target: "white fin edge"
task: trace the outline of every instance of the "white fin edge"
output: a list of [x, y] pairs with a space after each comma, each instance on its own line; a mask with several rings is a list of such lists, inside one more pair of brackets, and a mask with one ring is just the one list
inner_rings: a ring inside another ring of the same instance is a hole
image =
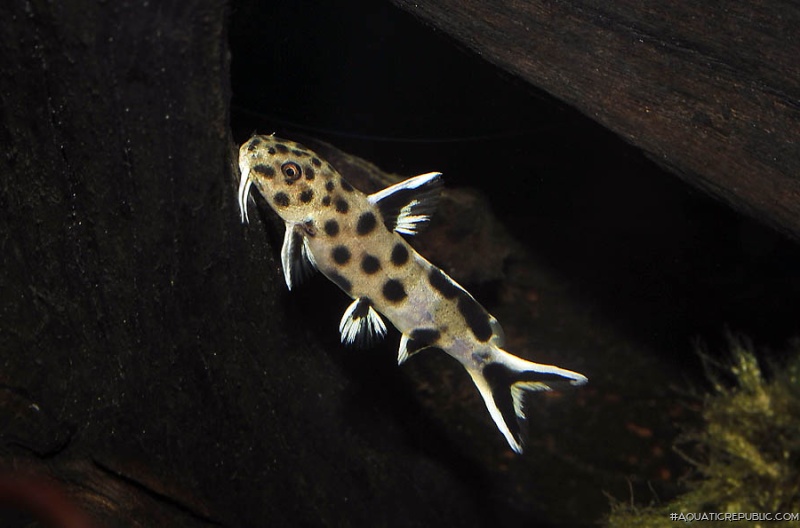
[[249, 223], [249, 220], [247, 208], [247, 202], [251, 186], [252, 186], [253, 182], [250, 178], [250, 169], [249, 165], [242, 163], [240, 166], [241, 177], [238, 192], [238, 199], [242, 223]]
[[484, 400], [486, 407], [489, 412], [491, 417], [513, 451], [518, 454], [523, 452], [521, 444], [516, 440], [506, 424], [495, 402], [490, 386], [481, 372], [473, 369], [467, 369], [473, 381]]
[[492, 345], [498, 348], [502, 348], [505, 344], [505, 335], [502, 327], [496, 318], [490, 314], [489, 319], [490, 326], [492, 331], [492, 335], [490, 341]]
[[317, 270], [317, 265], [316, 260], [310, 248], [308, 238], [303, 237], [303, 241], [302, 254], [303, 258], [311, 265], [311, 270]]
[[285, 230], [281, 253], [281, 262], [285, 280], [287, 286], [290, 291], [292, 290], [292, 257], [294, 234], [292, 225], [287, 224]]
[[440, 332], [435, 328], [423, 328], [416, 329], [409, 334], [402, 333], [398, 354], [398, 365], [402, 364], [412, 356], [424, 350], [432, 348], [438, 348], [436, 344], [440, 336]]
[[[588, 381], [587, 377], [579, 373], [551, 365], [534, 363], [515, 356], [501, 349], [492, 348], [491, 357], [481, 368], [466, 368], [484, 400], [486, 406], [493, 420], [513, 451], [519, 454], [523, 452], [522, 441], [522, 435], [517, 420], [525, 420], [523, 404], [525, 392], [530, 391], [550, 391], [549, 381], [526, 380], [520, 379], [514, 382], [513, 377], [521, 378], [531, 374], [541, 374], [558, 376], [573, 385], [582, 385]], [[493, 364], [498, 364], [509, 370], [506, 375], [511, 379], [509, 385], [504, 385], [502, 380], [495, 379], [495, 387], [483, 372]], [[510, 406], [503, 411], [499, 408], [494, 395], [495, 391], [501, 394], [506, 390], [510, 392], [511, 399]], [[513, 412], [516, 419], [512, 419], [509, 412]], [[510, 427], [514, 428], [514, 433]]]
[[[431, 172], [409, 178], [368, 196], [368, 201], [379, 208], [386, 218], [394, 216], [393, 221], [394, 225], [393, 230], [399, 233], [411, 236], [416, 234], [425, 222], [429, 221], [438, 201], [441, 173], [437, 172]], [[389, 198], [393, 195], [398, 195], [397, 200], [410, 199], [407, 203], [400, 202], [393, 204]], [[423, 189], [430, 184], [431, 189]], [[388, 201], [383, 204], [379, 203], [384, 200]], [[407, 195], [403, 196], [404, 191]]]
[[526, 391], [548, 391], [552, 390], [546, 383], [540, 382], [519, 382], [513, 384], [510, 389], [513, 401], [514, 411], [517, 417], [522, 420], [526, 419], [524, 411], [524, 397]]
[[[281, 253], [281, 260], [285, 281], [290, 292], [293, 286], [300, 283], [304, 277], [312, 272], [316, 269], [316, 261], [311, 251], [306, 238], [295, 231], [295, 225], [290, 223], [286, 223], [283, 243]], [[296, 244], [299, 238], [302, 238], [302, 246], [297, 249]]]
[[409, 358], [407, 348], [409, 337], [404, 333], [401, 337], [398, 354], [397, 364], [401, 365]]
[[[368, 344], [372, 342], [383, 338], [386, 334], [387, 330], [385, 324], [380, 316], [368, 301], [358, 298], [353, 301], [345, 311], [339, 325], [340, 338], [342, 343], [349, 346], [350, 345], [363, 343]], [[366, 312], [363, 314], [366, 305]]]
[[503, 350], [498, 350], [494, 357], [494, 361], [502, 364], [514, 370], [521, 372], [530, 371], [543, 374], [554, 374], [569, 379], [571, 385], [575, 386], [585, 384], [589, 379], [585, 376], [577, 372], [565, 369], [552, 365], [535, 363], [530, 361], [525, 360]]
[[442, 173], [438, 172], [430, 172], [412, 177], [387, 187], [368, 196], [368, 199], [373, 205], [390, 195], [393, 194], [402, 189], [414, 190], [429, 183], [436, 178], [441, 177]]
[[420, 204], [420, 200], [412, 200], [411, 202], [402, 208], [396, 220], [396, 224], [395, 231], [399, 233], [411, 236], [416, 235], [419, 227], [424, 223], [430, 221], [431, 216], [427, 214], [414, 215], [414, 211]]

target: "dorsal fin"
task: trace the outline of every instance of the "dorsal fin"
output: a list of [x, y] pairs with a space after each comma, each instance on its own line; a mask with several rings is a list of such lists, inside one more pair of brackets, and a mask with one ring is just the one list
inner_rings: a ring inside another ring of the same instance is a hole
[[295, 224], [286, 223], [286, 227], [281, 254], [281, 259], [285, 281], [289, 290], [295, 285], [299, 284], [305, 278], [316, 270], [316, 263], [308, 245], [307, 239], [296, 228]]
[[377, 206], [381, 212], [387, 229], [408, 235], [415, 235], [425, 223], [429, 221], [438, 203], [443, 183], [441, 173], [431, 172], [407, 179], [368, 196], [369, 202]]
[[362, 297], [354, 300], [344, 313], [339, 326], [340, 335], [342, 343], [347, 345], [368, 346], [384, 337], [386, 333], [386, 328], [385, 324], [380, 316], [374, 309], [371, 302], [368, 298]]

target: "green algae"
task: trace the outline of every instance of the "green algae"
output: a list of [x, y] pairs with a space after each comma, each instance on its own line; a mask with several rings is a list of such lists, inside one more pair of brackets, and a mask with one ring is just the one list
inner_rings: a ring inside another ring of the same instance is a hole
[[[751, 344], [746, 339], [730, 337], [729, 361], [723, 365], [704, 356], [708, 377], [713, 387], [712, 391], [704, 397], [701, 411], [702, 425], [686, 432], [677, 440], [676, 448], [694, 467], [693, 473], [685, 479], [686, 491], [669, 502], [642, 507], [620, 502], [614, 504], [606, 525], [610, 527], [673, 527], [680, 524], [710, 526], [800, 526], [800, 415], [800, 340], [794, 341], [786, 360], [762, 370]], [[795, 515], [776, 524], [766, 516], [787, 513]], [[685, 514], [674, 520], [673, 514]]]

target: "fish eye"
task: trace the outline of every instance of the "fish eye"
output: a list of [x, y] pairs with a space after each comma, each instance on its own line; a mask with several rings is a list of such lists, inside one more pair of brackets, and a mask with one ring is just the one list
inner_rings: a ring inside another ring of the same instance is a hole
[[292, 181], [291, 182], [295, 181], [301, 177], [302, 173], [300, 166], [296, 162], [289, 161], [282, 164], [281, 170], [287, 181], [287, 182]]

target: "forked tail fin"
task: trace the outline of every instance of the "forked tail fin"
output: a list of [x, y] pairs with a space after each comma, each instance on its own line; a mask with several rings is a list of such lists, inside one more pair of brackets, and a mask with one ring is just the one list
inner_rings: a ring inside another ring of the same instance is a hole
[[494, 348], [487, 362], [479, 368], [467, 368], [482, 396], [491, 416], [515, 453], [522, 453], [522, 433], [521, 424], [525, 418], [523, 406], [524, 395], [528, 391], [550, 390], [560, 384], [581, 385], [587, 382], [587, 378], [581, 374], [551, 365], [538, 364], [521, 359], [498, 348]]

